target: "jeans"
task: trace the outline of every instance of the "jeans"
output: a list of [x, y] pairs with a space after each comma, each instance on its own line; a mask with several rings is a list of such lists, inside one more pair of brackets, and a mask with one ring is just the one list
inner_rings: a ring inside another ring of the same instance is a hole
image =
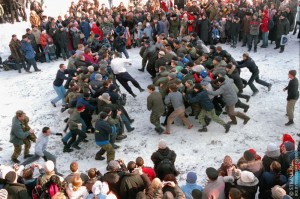
[[[62, 139], [63, 141], [67, 143], [68, 141], [72, 136], [72, 132], [70, 130]], [[85, 132], [86, 132], [87, 127], [85, 123], [81, 117], [80, 120], [80, 121], [82, 125], [82, 131]]]
[[262, 35], [263, 46], [266, 47], [268, 47], [268, 38], [269, 32], [263, 32]]
[[45, 58], [47, 63], [51, 62], [50, 61], [50, 58], [48, 52], [46, 55], [45, 53]]
[[66, 91], [63, 85], [59, 86], [60, 87], [56, 86], [53, 86], [54, 89], [58, 96], [52, 100], [51, 99], [51, 103], [56, 103], [60, 100], [62, 100], [62, 104], [64, 105], [65, 103], [64, 99], [66, 92]]
[[26, 59], [27, 65], [27, 69], [25, 69], [29, 71], [31, 67], [32, 66], [33, 66], [35, 71], [37, 71], [38, 70], [35, 58], [31, 58], [33, 59]]

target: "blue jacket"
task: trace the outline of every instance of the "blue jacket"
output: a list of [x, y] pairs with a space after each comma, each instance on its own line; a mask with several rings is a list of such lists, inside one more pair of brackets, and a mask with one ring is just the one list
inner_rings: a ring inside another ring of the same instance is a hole
[[198, 93], [194, 96], [190, 95], [188, 97], [190, 98], [188, 98], [190, 103], [192, 104], [194, 103], [198, 103], [204, 110], [209, 111], [213, 110], [214, 108], [214, 106], [208, 95], [207, 91], [203, 90], [202, 91]]
[[117, 26], [114, 31], [118, 37], [120, 34], [124, 34], [126, 30], [124, 26]]
[[95, 138], [96, 144], [101, 146], [105, 145], [109, 143], [109, 139], [110, 135], [112, 132], [112, 127], [105, 121], [101, 119], [98, 119], [95, 124]]
[[181, 188], [184, 193], [186, 197], [186, 199], [193, 199], [192, 195], [192, 191], [195, 189], [197, 189], [201, 191], [203, 190], [202, 186], [196, 184], [186, 183], [186, 185], [183, 185]]
[[35, 55], [34, 50], [31, 44], [32, 43], [25, 42], [23, 39], [21, 42], [21, 49], [23, 53], [24, 54], [26, 59], [31, 59], [35, 58]]
[[79, 26], [80, 26], [80, 29], [83, 34], [84, 34], [86, 39], [88, 39], [90, 35], [90, 26], [88, 22], [86, 20], [85, 22], [81, 22]]

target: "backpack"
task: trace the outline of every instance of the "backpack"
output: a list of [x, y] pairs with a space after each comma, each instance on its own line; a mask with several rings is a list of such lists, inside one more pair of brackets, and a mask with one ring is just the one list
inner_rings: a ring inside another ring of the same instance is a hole
[[157, 168], [157, 172], [158, 176], [164, 177], [167, 174], [173, 174], [175, 173], [175, 169], [174, 165], [171, 160], [171, 159], [172, 154], [170, 150], [167, 155], [163, 155], [159, 152], [158, 151], [158, 156], [161, 161], [158, 163]]
[[269, 30], [273, 28], [274, 26], [274, 21], [271, 19], [269, 19], [268, 24], [268, 28]]

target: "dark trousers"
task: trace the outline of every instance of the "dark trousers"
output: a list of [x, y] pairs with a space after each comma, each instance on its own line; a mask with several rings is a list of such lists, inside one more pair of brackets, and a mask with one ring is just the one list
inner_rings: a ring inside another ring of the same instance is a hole
[[115, 75], [117, 80], [120, 82], [120, 83], [127, 91], [129, 93], [132, 95], [134, 94], [131, 88], [128, 84], [128, 81], [130, 81], [136, 88], [141, 89], [141, 88], [138, 82], [133, 78], [132, 77], [128, 72], [123, 72], [125, 73], [120, 73]]
[[248, 84], [253, 92], [257, 92], [259, 90], [254, 86], [253, 82], [254, 84], [254, 80], [257, 83], [262, 85], [268, 87], [270, 84], [264, 81], [259, 78], [259, 71], [258, 71], [254, 73], [253, 72], [248, 82]]
[[32, 66], [33, 66], [35, 71], [38, 70], [35, 58], [31, 58], [33, 59], [26, 59], [27, 65], [27, 69], [25, 69], [29, 71], [31, 67]]
[[[69, 142], [67, 143], [66, 148], [70, 148], [73, 145], [77, 145], [87, 137], [85, 133], [82, 131], [78, 129], [74, 130], [71, 130], [72, 136]], [[76, 141], [77, 134], [78, 136], [77, 140]]]
[[154, 78], [155, 78], [156, 74], [156, 72], [154, 64], [149, 64], [149, 61], [146, 68], [146, 69], [150, 75]]
[[276, 48], [279, 48], [279, 46], [282, 51], [284, 50], [284, 45], [280, 45], [281, 38], [276, 38], [275, 45], [276, 43]]
[[252, 46], [252, 42], [254, 46], [254, 50], [257, 50], [258, 36], [259, 35], [251, 35], [250, 33], [248, 41], [248, 50], [251, 50]]
[[243, 33], [243, 40], [242, 38], [243, 42], [243, 45], [246, 45], [248, 42], [250, 34], [248, 33]]
[[17, 63], [18, 71], [21, 72], [21, 68], [24, 68], [24, 70], [28, 69], [26, 67], [25, 61], [21, 61]]

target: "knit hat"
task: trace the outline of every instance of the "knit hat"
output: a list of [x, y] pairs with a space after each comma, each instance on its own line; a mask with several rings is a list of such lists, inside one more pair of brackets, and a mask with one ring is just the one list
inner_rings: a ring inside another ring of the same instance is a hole
[[295, 77], [297, 72], [295, 71], [297, 70], [290, 70], [289, 73], [291, 75], [294, 77]]
[[284, 145], [286, 149], [286, 151], [294, 151], [295, 150], [295, 146], [294, 143], [290, 142], [284, 142]]
[[253, 186], [257, 185], [259, 181], [257, 177], [255, 177], [255, 176], [252, 172], [248, 171], [243, 171], [242, 170], [240, 179], [238, 179], [237, 184], [241, 186]]
[[269, 143], [267, 146], [267, 151], [264, 153], [269, 157], [279, 157], [280, 155], [280, 149], [278, 145], [277, 147], [277, 145], [273, 143]]
[[195, 189], [192, 191], [192, 195], [193, 199], [202, 199], [202, 193], [199, 189]]
[[95, 76], [95, 80], [99, 80], [102, 79], [102, 75], [100, 74], [96, 74]]
[[54, 165], [53, 161], [49, 160], [45, 162], [44, 169], [46, 173], [50, 173], [50, 172], [54, 171], [55, 166]]
[[108, 164], [108, 170], [117, 170], [119, 167], [119, 162], [115, 160], [111, 160]]
[[85, 110], [85, 106], [81, 104], [80, 104], [76, 106], [77, 111], [80, 112], [84, 111]]
[[100, 118], [104, 120], [104, 119], [108, 117], [108, 114], [105, 112], [101, 112], [100, 114]]
[[271, 189], [272, 197], [275, 199], [282, 199], [284, 195], [285, 197], [286, 193], [286, 192], [281, 186], [277, 185], [272, 188]]
[[171, 74], [170, 72], [168, 76], [172, 79], [175, 79], [177, 76], [177, 74], [173, 72]]
[[218, 177], [218, 171], [214, 168], [210, 167], [206, 169], [206, 173], [208, 178], [211, 180], [215, 181]]
[[162, 140], [159, 141], [158, 146], [159, 149], [164, 149], [168, 146], [167, 145], [166, 141], [162, 139]]
[[186, 182], [191, 184], [195, 184], [197, 180], [197, 176], [195, 172], [188, 172]]
[[8, 195], [8, 194], [7, 190], [3, 189], [0, 189], [0, 199], [7, 199]]
[[10, 171], [5, 175], [5, 179], [8, 183], [12, 183], [16, 180], [17, 176], [17, 175], [15, 171]]
[[102, 99], [103, 99], [108, 101], [110, 96], [108, 93], [104, 93], [101, 95]]

